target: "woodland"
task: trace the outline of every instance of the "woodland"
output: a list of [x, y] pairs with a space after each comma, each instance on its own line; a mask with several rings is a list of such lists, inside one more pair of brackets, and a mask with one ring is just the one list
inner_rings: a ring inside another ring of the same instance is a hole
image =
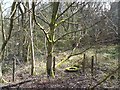
[[119, 52], [120, 48], [118, 44], [119, 37], [118, 33], [119, 15], [119, 2], [91, 2], [88, 0], [82, 1], [66, 2], [62, 1], [56, 2], [40, 0], [15, 0], [11, 1], [7, 0], [0, 0], [0, 90], [19, 89], [21, 90], [26, 89], [38, 90], [41, 89], [45, 90], [48, 89], [55, 89], [55, 90], [59, 89], [63, 90], [64, 89], [72, 90], [76, 89], [81, 90], [85, 89], [92, 90], [104, 89], [107, 90], [115, 88], [116, 90], [119, 89], [120, 81], [119, 75], [120, 71], [120, 63], [118, 59]]

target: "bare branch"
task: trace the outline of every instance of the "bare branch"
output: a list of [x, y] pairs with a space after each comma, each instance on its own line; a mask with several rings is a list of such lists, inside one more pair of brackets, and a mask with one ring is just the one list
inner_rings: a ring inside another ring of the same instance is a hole
[[4, 42], [3, 43], [1, 49], [1, 53], [3, 51], [7, 44], [11, 36], [12, 31], [13, 27], [13, 19], [15, 15], [17, 7], [17, 2], [13, 2], [11, 9], [10, 24], [9, 26], [10, 26], [8, 34], [8, 36]]
[[75, 2], [71, 3], [60, 15], [56, 18], [56, 20], [64, 14]]
[[39, 16], [38, 15], [34, 15], [45, 23], [49, 25], [49, 23], [50, 22], [46, 21]]
[[[97, 22], [88, 27], [81, 30], [77, 30], [69, 32], [63, 35], [56, 40], [55, 41], [54, 43], [56, 43], [56, 42], [64, 37], [69, 34], [77, 32], [84, 30], [90, 29], [91, 28], [102, 21], [103, 20], [101, 20]], [[105, 19], [107, 17], [102, 18]]]
[[37, 79], [31, 79], [23, 81], [16, 83], [12, 84], [3, 86], [0, 88], [4, 89], [8, 89], [12, 87], [14, 87], [18, 85], [22, 85], [22, 84], [30, 82], [35, 80]]
[[36, 25], [38, 25], [41, 30], [42, 30], [46, 37], [49, 42], [49, 37], [47, 36], [47, 32], [45, 30], [37, 21], [35, 15], [35, 4], [34, 0], [33, 0], [32, 5], [33, 18], [34, 21]]
[[52, 23], [55, 24], [56, 18], [55, 20], [56, 17], [59, 5], [59, 2], [53, 2], [53, 10], [52, 14], [51, 23], [52, 25]]
[[61, 20], [61, 21], [56, 24], [56, 27], [60, 26], [59, 25], [72, 17], [85, 7], [88, 3], [88, 2], [85, 4], [75, 12], [73, 14], [66, 18]]
[[119, 66], [117, 69], [113, 71], [102, 80], [94, 86], [90, 88], [92, 89], [90, 90], [94, 90], [97, 86], [101, 84], [105, 81], [112, 75], [117, 72], [120, 68]]
[[81, 52], [75, 54], [71, 54], [64, 59], [55, 66], [55, 67], [59, 67], [62, 63], [69, 59], [70, 57], [82, 54], [86, 51], [90, 49], [91, 47], [92, 46], [89, 47]]

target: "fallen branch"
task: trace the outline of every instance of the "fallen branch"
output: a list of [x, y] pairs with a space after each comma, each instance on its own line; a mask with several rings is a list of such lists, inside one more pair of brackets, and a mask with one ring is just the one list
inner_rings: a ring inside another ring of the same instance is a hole
[[78, 53], [74, 54], [71, 53], [71, 54], [64, 59], [58, 63], [55, 67], [59, 67], [62, 63], [69, 59], [70, 57], [75, 56], [82, 54], [91, 48], [93, 46], [91, 46], [86, 49]]
[[94, 88], [101, 84], [105, 81], [112, 75], [117, 72], [120, 68], [119, 66], [117, 69], [113, 71], [101, 81], [97, 83], [97, 84], [92, 87], [91, 86], [91, 90], [92, 90], [96, 89]]
[[28, 82], [35, 80], [36, 79], [31, 79], [29, 80], [23, 81], [16, 83], [7, 85], [0, 87], [3, 89], [7, 88], [14, 87], [18, 85], [21, 85]]

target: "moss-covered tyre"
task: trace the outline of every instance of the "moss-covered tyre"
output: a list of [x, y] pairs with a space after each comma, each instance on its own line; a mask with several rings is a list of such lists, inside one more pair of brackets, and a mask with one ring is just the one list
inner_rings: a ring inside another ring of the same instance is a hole
[[79, 69], [80, 68], [74, 67], [67, 67], [65, 70], [65, 72], [77, 72]]

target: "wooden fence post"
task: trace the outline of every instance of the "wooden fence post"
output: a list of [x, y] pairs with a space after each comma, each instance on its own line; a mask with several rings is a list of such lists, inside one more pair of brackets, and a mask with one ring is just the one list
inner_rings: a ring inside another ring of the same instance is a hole
[[93, 77], [94, 67], [94, 56], [92, 56], [91, 63], [91, 74]]
[[15, 71], [16, 65], [16, 61], [15, 57], [12, 58], [13, 62], [13, 68], [12, 79], [13, 83], [15, 80]]
[[55, 57], [53, 57], [53, 72], [55, 76]]
[[86, 55], [84, 53], [83, 58], [82, 64], [82, 68], [83, 74], [85, 71], [85, 67], [86, 61], [85, 63]]
[[91, 78], [90, 83], [91, 81], [91, 87], [92, 85], [93, 76], [94, 70], [94, 56], [92, 56], [91, 59]]

